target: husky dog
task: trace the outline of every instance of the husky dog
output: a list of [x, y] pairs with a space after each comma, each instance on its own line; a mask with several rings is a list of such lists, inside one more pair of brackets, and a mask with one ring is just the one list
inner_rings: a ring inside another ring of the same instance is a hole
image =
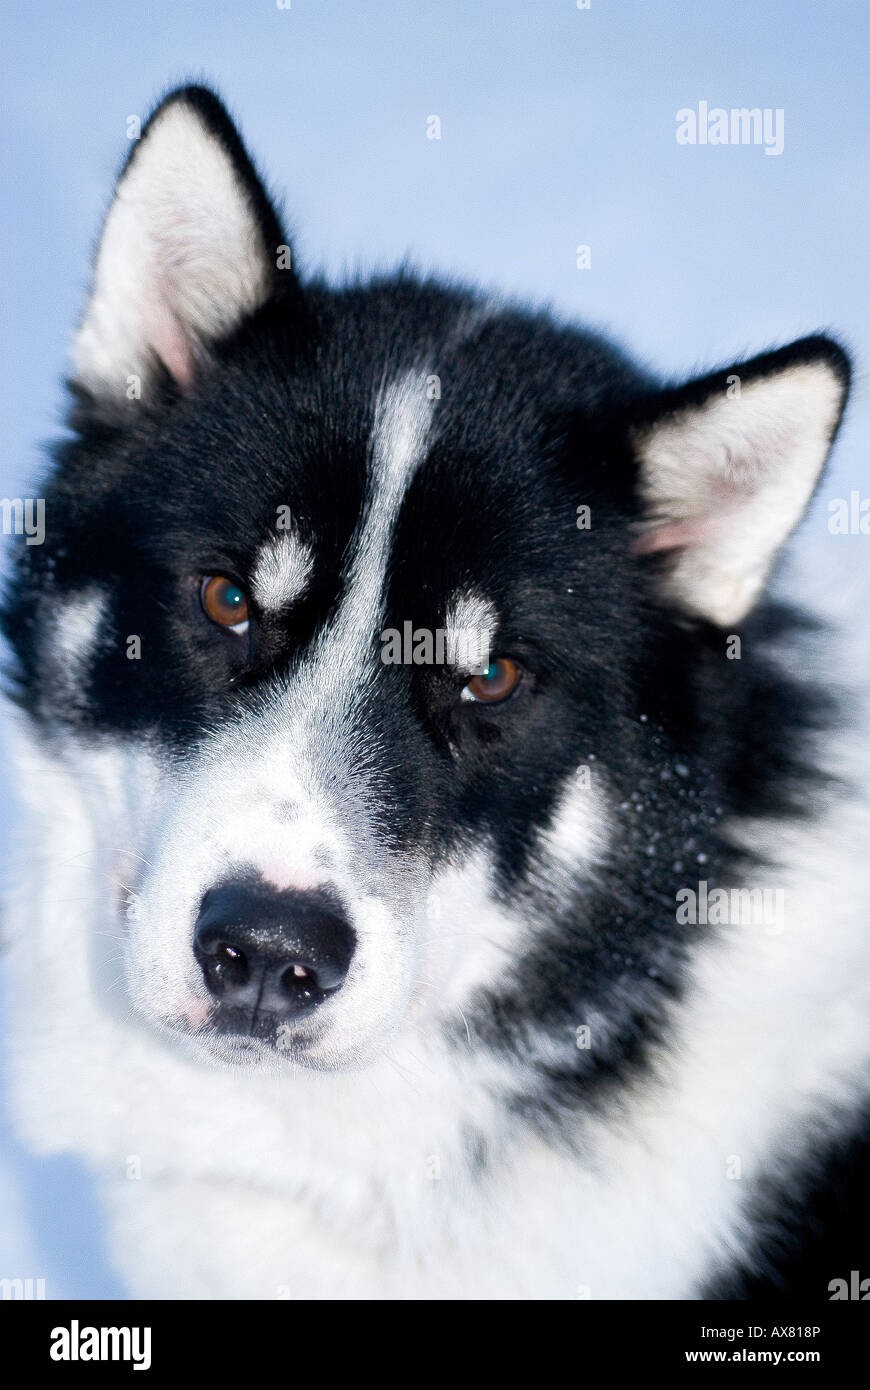
[[45, 543], [22, 546], [5, 605], [22, 814], [9, 929], [14, 1107], [28, 1144], [82, 1154], [101, 1177], [113, 1259], [135, 1296], [438, 1299], [706, 1298], [800, 1291], [828, 1299], [828, 1282], [858, 1266], [870, 1041], [868, 805], [849, 783], [845, 740], [859, 717], [809, 686], [787, 656], [798, 622], [762, 596], [773, 564], [815, 490], [843, 412], [850, 369], [837, 343], [816, 335], [678, 386], [661, 384], [601, 337], [409, 272], [339, 289], [299, 278], [280, 220], [224, 108], [210, 91], [187, 86], [161, 102], [135, 145], [108, 211], [89, 300], [75, 341], [70, 429], [45, 488]]

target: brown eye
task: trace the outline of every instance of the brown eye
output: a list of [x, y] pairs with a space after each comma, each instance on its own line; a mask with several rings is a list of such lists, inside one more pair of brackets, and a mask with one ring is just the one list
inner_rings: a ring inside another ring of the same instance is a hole
[[202, 608], [211, 621], [225, 628], [242, 630], [248, 620], [248, 607], [246, 595], [241, 587], [232, 580], [224, 576], [211, 576], [203, 581], [200, 592], [200, 597]]
[[463, 698], [485, 703], [495, 703], [506, 699], [514, 690], [519, 680], [520, 674], [518, 666], [509, 658], [501, 657], [492, 661], [485, 671], [473, 677], [463, 691]]

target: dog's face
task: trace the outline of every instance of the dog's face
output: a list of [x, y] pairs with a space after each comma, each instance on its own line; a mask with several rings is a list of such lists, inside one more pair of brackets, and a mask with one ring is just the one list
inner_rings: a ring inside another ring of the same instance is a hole
[[186, 90], [159, 107], [122, 176], [98, 256], [93, 294], [76, 342], [74, 429], [46, 498], [47, 541], [24, 554], [6, 620], [37, 742], [70, 770], [86, 799], [106, 877], [102, 922], [122, 938], [127, 990], [148, 1020], [217, 1059], [341, 1067], [371, 1059], [398, 1028], [473, 1028], [501, 1042], [509, 1029], [572, 1030], [601, 1016], [615, 1049], [626, 1049], [676, 981], [682, 945], [648, 915], [688, 856], [715, 852], [729, 777], [703, 742], [699, 690], [756, 600], [777, 550], [801, 515], [823, 465], [845, 397], [845, 363], [834, 345], [816, 338], [673, 391], [659, 391], [602, 341], [408, 277], [339, 292], [298, 282], [282, 232], [226, 115], [208, 94]]

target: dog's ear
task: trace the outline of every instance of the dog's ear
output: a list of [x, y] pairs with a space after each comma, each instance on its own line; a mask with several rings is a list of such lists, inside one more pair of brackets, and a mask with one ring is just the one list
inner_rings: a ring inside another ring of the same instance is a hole
[[849, 362], [835, 342], [819, 335], [665, 392], [647, 403], [630, 435], [640, 468], [640, 488], [643, 513], [637, 547], [642, 553], [663, 552], [660, 578], [665, 597], [684, 612], [724, 627], [740, 621], [758, 598], [778, 550], [800, 520], [817, 485], [841, 417], [849, 385]]
[[97, 254], [92, 291], [73, 349], [75, 383], [99, 399], [125, 400], [133, 377], [146, 387], [159, 361], [181, 388], [188, 387], [208, 354], [209, 345], [231, 332], [245, 316], [263, 304], [277, 288], [278, 276], [292, 276], [278, 219], [232, 121], [217, 97], [202, 87], [184, 87], [167, 96], [147, 122], [120, 177], [106, 220]]

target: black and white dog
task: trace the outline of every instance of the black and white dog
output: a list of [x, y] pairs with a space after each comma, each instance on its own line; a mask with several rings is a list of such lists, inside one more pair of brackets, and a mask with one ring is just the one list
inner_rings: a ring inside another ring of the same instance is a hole
[[860, 1207], [870, 1052], [869, 812], [846, 775], [858, 717], [807, 686], [787, 656], [796, 621], [761, 598], [771, 566], [814, 492], [842, 414], [850, 373], [838, 345], [819, 336], [666, 389], [601, 338], [409, 273], [337, 290], [298, 279], [279, 219], [223, 107], [207, 90], [186, 87], [162, 102], [134, 147], [107, 215], [90, 298], [75, 343], [71, 429], [45, 491], [45, 544], [23, 545], [4, 610], [14, 661], [16, 756], [23, 815], [10, 925], [15, 1105], [30, 1144], [81, 1152], [103, 1176], [115, 1260], [136, 1295], [273, 1298], [696, 1298], [800, 1291], [820, 1297], [861, 1258]]

